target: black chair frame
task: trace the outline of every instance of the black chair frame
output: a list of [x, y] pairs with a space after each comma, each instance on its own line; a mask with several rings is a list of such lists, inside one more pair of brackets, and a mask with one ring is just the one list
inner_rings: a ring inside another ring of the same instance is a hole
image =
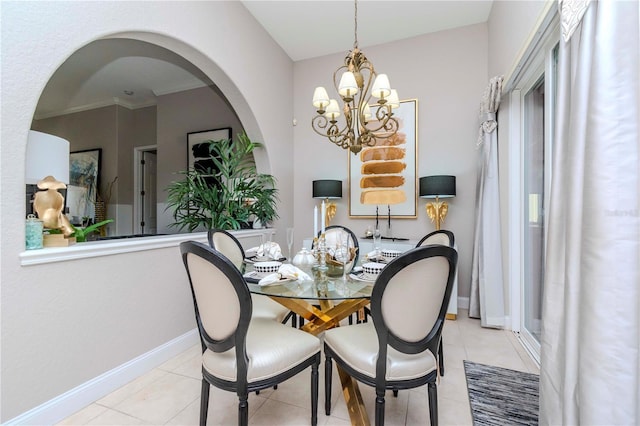
[[[385, 380], [386, 372], [387, 349], [388, 345], [401, 352], [411, 354], [417, 354], [429, 350], [437, 358], [447, 309], [453, 286], [458, 254], [453, 248], [440, 245], [429, 245], [411, 249], [389, 263], [380, 274], [374, 285], [371, 298], [371, 314], [378, 338], [379, 349], [376, 367], [376, 377], [372, 378], [353, 369], [331, 350], [331, 348], [324, 344], [325, 360], [325, 413], [330, 416], [331, 400], [332, 361], [334, 359], [349, 375], [359, 381], [376, 389], [375, 425], [380, 426], [384, 425], [385, 390], [393, 390], [396, 395], [398, 390], [414, 388], [427, 384], [431, 425], [436, 426], [438, 422], [437, 413], [437, 390], [436, 386], [437, 368], [425, 376], [409, 380], [391, 381]], [[443, 300], [435, 323], [429, 332], [421, 341], [411, 342], [402, 339], [391, 332], [386, 325], [381, 312], [381, 305], [384, 292], [390, 280], [405, 267], [413, 262], [436, 256], [444, 256], [449, 263], [449, 272]]]
[[450, 247], [454, 247], [455, 242], [455, 238], [454, 233], [448, 230], [437, 230], [430, 233], [425, 236], [417, 243], [416, 247], [420, 247], [424, 241], [436, 234], [446, 234], [449, 239], [449, 245]]
[[[268, 379], [251, 383], [247, 381], [248, 365], [248, 357], [246, 351], [246, 338], [252, 314], [252, 305], [251, 294], [241, 273], [227, 258], [213, 249], [201, 243], [193, 241], [187, 241], [180, 244], [180, 249], [188, 276], [194, 304], [196, 321], [200, 336], [203, 354], [207, 349], [217, 353], [224, 352], [235, 347], [237, 366], [237, 380], [233, 382], [220, 379], [209, 374], [203, 367], [202, 372], [203, 376], [201, 393], [200, 422], [202, 426], [206, 425], [210, 385], [213, 385], [221, 389], [234, 392], [239, 396], [239, 425], [248, 425], [248, 393], [272, 387], [294, 376], [310, 366], [312, 367], [312, 424], [317, 425], [318, 370], [320, 359], [320, 353], [315, 354], [293, 368]], [[187, 262], [187, 256], [191, 253], [208, 261], [221, 270], [229, 279], [232, 284], [240, 302], [240, 313], [238, 325], [234, 333], [222, 340], [216, 340], [208, 335], [202, 324], [197, 301]]]
[[[227, 236], [235, 243], [242, 254], [244, 260], [245, 256], [245, 252], [241, 244], [235, 236], [229, 232], [225, 230], [219, 229], [208, 229], [207, 235], [209, 246], [215, 250], [217, 250], [213, 239], [214, 234], [219, 233], [225, 234]], [[289, 311], [289, 313], [283, 318], [282, 323], [284, 324], [291, 320], [292, 327], [297, 328], [297, 315], [293, 311]]]

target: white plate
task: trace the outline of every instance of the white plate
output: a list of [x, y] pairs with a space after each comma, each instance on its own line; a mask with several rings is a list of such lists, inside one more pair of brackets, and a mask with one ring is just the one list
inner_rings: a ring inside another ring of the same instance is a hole
[[369, 283], [373, 283], [375, 282], [375, 278], [374, 280], [369, 279], [364, 273], [361, 272], [356, 274], [352, 273], [351, 272], [350, 277], [355, 280]]

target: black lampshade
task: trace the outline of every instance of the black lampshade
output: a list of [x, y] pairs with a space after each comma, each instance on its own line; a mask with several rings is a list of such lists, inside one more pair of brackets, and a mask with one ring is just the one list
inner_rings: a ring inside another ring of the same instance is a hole
[[421, 177], [419, 181], [419, 193], [421, 198], [434, 198], [437, 196], [441, 198], [451, 198], [456, 196], [456, 177], [447, 175], [438, 175], [434, 176]]
[[314, 180], [313, 183], [313, 198], [319, 198], [338, 199], [342, 198], [342, 180]]

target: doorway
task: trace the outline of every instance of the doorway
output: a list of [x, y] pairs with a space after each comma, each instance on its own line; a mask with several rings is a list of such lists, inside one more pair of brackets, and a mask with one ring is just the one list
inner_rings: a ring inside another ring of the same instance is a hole
[[155, 235], [157, 232], [157, 145], [147, 146], [134, 148], [134, 162], [135, 166], [134, 181], [134, 233], [144, 235]]

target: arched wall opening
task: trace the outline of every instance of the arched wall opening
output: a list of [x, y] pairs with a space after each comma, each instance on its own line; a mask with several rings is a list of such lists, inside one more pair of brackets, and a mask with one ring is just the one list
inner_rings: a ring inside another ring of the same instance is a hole
[[[183, 179], [178, 173], [187, 169], [187, 134], [218, 128], [231, 128], [230, 136], [234, 139], [244, 131], [255, 141], [262, 141], [262, 135], [256, 120], [237, 86], [213, 60], [187, 44], [169, 36], [148, 32], [128, 32], [114, 34], [88, 43], [73, 52], [52, 75], [41, 95], [31, 128], [65, 138], [71, 142], [71, 151], [99, 150], [101, 158], [99, 169], [97, 195], [106, 205], [106, 218], [115, 219], [114, 223], [108, 225], [101, 237], [118, 238], [140, 234], [142, 201], [138, 165], [134, 160], [134, 151], [142, 146], [151, 146], [157, 153], [157, 175], [153, 178], [158, 190], [146, 195], [146, 201], [152, 200], [155, 206], [151, 233], [168, 234], [185, 232], [173, 225], [172, 211], [166, 204], [167, 188], [173, 181]], [[70, 185], [67, 198], [72, 223], [77, 224], [81, 216], [94, 217], [91, 200], [83, 203], [84, 210], [72, 202], [71, 195], [80, 188]], [[268, 173], [271, 169], [266, 147], [253, 152], [258, 173]], [[77, 213], [92, 210], [84, 216]]]

